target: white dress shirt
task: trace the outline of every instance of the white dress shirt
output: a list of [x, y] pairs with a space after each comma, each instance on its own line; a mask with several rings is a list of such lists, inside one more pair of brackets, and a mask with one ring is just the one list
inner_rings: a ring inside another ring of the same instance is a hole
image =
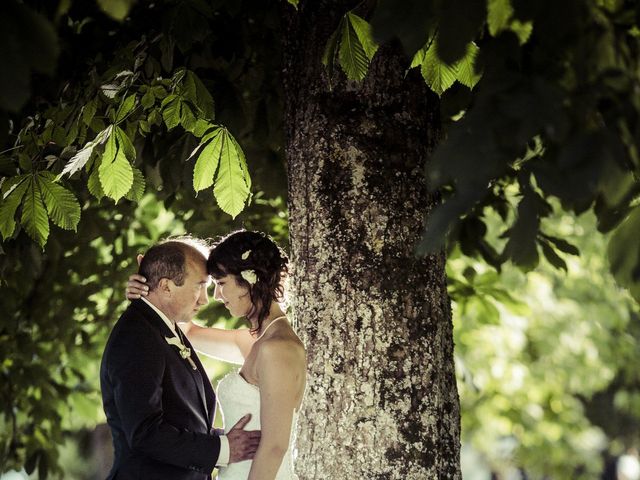
[[[225, 435], [219, 435], [220, 441], [220, 450], [218, 460], [215, 464], [220, 467], [225, 467], [229, 464], [230, 451], [228, 439]], [[178, 328], [176, 324], [169, 319], [160, 309], [144, 297], [140, 298], [155, 311], [179, 340], [181, 338], [177, 335], [176, 328]], [[202, 380], [208, 381], [208, 379], [204, 379]]]

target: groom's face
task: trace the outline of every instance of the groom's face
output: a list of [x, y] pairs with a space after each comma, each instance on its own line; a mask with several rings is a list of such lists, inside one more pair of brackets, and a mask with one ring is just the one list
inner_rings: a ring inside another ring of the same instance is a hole
[[188, 322], [194, 317], [200, 308], [208, 303], [208, 297], [207, 288], [210, 282], [210, 278], [206, 269], [206, 259], [190, 255], [186, 260], [184, 281], [182, 285], [177, 285], [171, 282], [171, 298], [172, 320], [179, 322]]

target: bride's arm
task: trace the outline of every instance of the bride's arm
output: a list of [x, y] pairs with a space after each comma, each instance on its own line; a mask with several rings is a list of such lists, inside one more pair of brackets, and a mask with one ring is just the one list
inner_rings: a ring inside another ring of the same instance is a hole
[[217, 328], [201, 327], [191, 322], [178, 324], [189, 340], [197, 351], [206, 355], [225, 361], [238, 364], [243, 364], [255, 340], [248, 329], [239, 329], [229, 330]]
[[289, 445], [294, 412], [299, 405], [304, 390], [305, 376], [304, 354], [301, 355], [301, 347], [288, 340], [273, 339], [265, 342], [260, 348], [256, 362], [260, 392], [260, 419], [262, 436], [247, 480], [273, 480], [276, 476]]

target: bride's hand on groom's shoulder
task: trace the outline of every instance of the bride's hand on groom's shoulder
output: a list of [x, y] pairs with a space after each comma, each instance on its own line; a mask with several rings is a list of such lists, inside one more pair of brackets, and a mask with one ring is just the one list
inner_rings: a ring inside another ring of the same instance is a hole
[[147, 296], [148, 292], [148, 287], [145, 282], [146, 282], [146, 278], [138, 274], [134, 274], [129, 277], [126, 288], [126, 295], [127, 299], [132, 300], [141, 298], [143, 296]]

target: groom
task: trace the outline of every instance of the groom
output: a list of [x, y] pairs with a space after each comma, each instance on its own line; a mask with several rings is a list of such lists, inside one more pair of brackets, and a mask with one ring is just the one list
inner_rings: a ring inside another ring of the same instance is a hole
[[103, 405], [112, 434], [115, 453], [114, 463], [108, 479], [129, 480], [137, 479], [208, 480], [214, 467], [253, 458], [260, 439], [260, 431], [242, 431], [251, 416], [244, 416], [225, 437], [212, 428], [216, 405], [215, 395], [204, 369], [191, 345], [174, 322], [190, 321], [200, 308], [208, 303], [207, 289], [209, 278], [206, 268], [207, 248], [193, 239], [181, 239], [163, 242], [149, 249], [140, 263], [139, 273], [146, 277], [149, 290], [148, 297], [133, 301], [114, 326], [103, 355], [100, 374]]

